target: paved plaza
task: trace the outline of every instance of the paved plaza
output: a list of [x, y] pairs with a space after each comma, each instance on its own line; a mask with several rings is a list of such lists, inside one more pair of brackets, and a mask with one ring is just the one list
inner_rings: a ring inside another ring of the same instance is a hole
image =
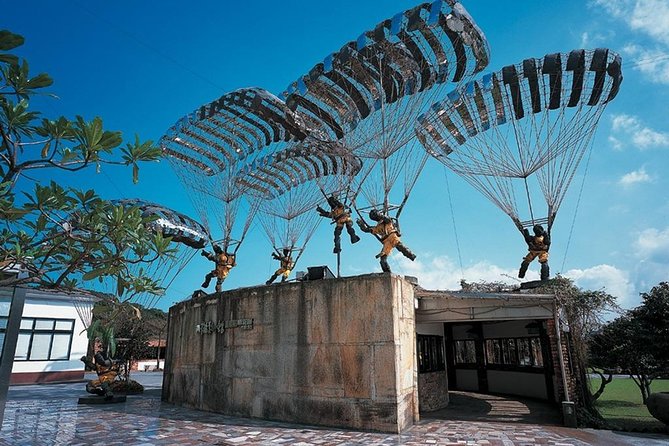
[[11, 386], [5, 410], [0, 439], [1, 445], [255, 445], [497, 445], [501, 446], [524, 445], [664, 445], [669, 444], [669, 436], [654, 435], [644, 436], [601, 431], [568, 429], [552, 424], [532, 424], [524, 422], [475, 421], [463, 419], [453, 420], [423, 416], [423, 420], [400, 435], [342, 430], [337, 428], [323, 428], [232, 417], [184, 408], [160, 402], [161, 373], [137, 373], [132, 377], [145, 384], [146, 390], [143, 395], [128, 397], [127, 402], [108, 405], [77, 405], [78, 396], [85, 396], [82, 383], [32, 386]]

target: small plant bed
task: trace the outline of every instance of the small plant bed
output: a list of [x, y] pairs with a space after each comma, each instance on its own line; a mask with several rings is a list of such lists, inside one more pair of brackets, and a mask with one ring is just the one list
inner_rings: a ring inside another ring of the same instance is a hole
[[136, 381], [132, 380], [124, 381], [126, 380], [118, 380], [113, 382], [110, 386], [114, 394], [120, 394], [131, 395], [143, 393], [144, 388], [141, 384]]
[[[606, 386], [604, 393], [596, 400], [595, 405], [612, 429], [633, 432], [648, 432], [661, 433], [668, 432], [668, 428], [661, 422], [653, 417], [643, 403], [639, 389], [631, 378], [614, 378], [612, 382]], [[669, 379], [657, 379], [652, 382], [651, 387], [652, 392], [669, 392]], [[591, 387], [596, 388], [599, 383], [597, 379], [591, 379]]]

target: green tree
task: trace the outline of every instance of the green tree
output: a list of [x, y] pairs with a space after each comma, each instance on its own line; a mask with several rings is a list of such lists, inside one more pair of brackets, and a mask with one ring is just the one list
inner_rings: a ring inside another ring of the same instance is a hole
[[141, 305], [125, 303], [120, 304], [114, 300], [100, 301], [95, 307], [93, 313], [93, 321], [89, 330], [89, 337], [93, 333], [103, 351], [108, 352], [110, 358], [123, 363], [123, 379], [129, 382], [132, 364], [138, 360], [152, 358], [155, 350], [149, 345], [149, 341], [155, 338], [166, 323], [166, 315], [162, 310], [145, 308]]
[[160, 368], [160, 345], [162, 340], [165, 339], [166, 335], [168, 320], [168, 314], [161, 310], [156, 308], [152, 308], [143, 310], [143, 319], [145, 320], [145, 324], [149, 330], [151, 340], [157, 341], [157, 345], [153, 353], [156, 360], [156, 368]]
[[561, 314], [560, 318], [569, 329], [568, 335], [572, 353], [570, 357], [576, 381], [577, 400], [585, 412], [599, 419], [598, 413], [594, 406], [594, 399], [589, 388], [588, 371], [589, 360], [588, 341], [591, 336], [599, 330], [603, 324], [603, 317], [608, 312], [619, 311], [615, 298], [602, 290], [593, 291], [580, 289], [569, 279], [561, 276], [557, 277], [548, 281], [546, 285], [536, 289], [536, 292], [555, 295], [558, 308]]
[[603, 368], [618, 369], [630, 376], [639, 388], [644, 405], [650, 393], [650, 386], [653, 380], [669, 372], [669, 283], [663, 282], [651, 289], [650, 293], [641, 293], [642, 304], [607, 324], [597, 333], [592, 337], [590, 349], [593, 363]]
[[[150, 231], [151, 218], [142, 216], [138, 209], [120, 206], [101, 199], [93, 189], [64, 187], [55, 181], [31, 186], [31, 172], [75, 172], [92, 167], [98, 170], [106, 163], [131, 167], [133, 179], [137, 183], [140, 162], [158, 160], [162, 153], [151, 141], [141, 142], [138, 137], [123, 147], [121, 132], [105, 130], [99, 117], [87, 120], [80, 116], [70, 119], [61, 116], [50, 120], [31, 107], [31, 100], [37, 95], [55, 98], [44, 91], [54, 83], [47, 73], [31, 75], [27, 61], [9, 52], [21, 47], [24, 38], [3, 29], [0, 33], [0, 212], [3, 222], [0, 232], [0, 286], [13, 286], [26, 283], [53, 288], [78, 288], [87, 280], [111, 281], [115, 284], [116, 294], [127, 301], [139, 292], [161, 293], [161, 288], [138, 265], [147, 264], [172, 253], [169, 239]], [[7, 273], [17, 267], [27, 270], [29, 276], [23, 279]]]

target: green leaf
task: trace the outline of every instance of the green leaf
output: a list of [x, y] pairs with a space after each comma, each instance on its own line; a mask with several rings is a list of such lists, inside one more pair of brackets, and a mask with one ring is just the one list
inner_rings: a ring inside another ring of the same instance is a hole
[[28, 79], [26, 87], [33, 89], [42, 88], [50, 86], [53, 84], [53, 80], [47, 73], [41, 73], [36, 76], [32, 78]]
[[13, 64], [15, 65], [18, 64], [18, 57], [10, 54], [0, 54], [0, 63]]
[[89, 271], [83, 275], [82, 279], [86, 281], [91, 280], [100, 276], [105, 273], [105, 269], [103, 268], [99, 268], [101, 269], [96, 269]]
[[18, 47], [24, 44], [25, 40], [23, 36], [13, 33], [7, 30], [0, 30], [0, 50], [7, 51]]

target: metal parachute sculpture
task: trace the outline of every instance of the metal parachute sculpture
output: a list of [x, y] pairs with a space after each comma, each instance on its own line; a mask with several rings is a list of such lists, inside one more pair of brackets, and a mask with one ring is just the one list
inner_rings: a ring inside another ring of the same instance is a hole
[[[580, 49], [565, 53], [553, 53], [539, 59], [527, 59], [516, 65], [510, 65], [450, 93], [446, 99], [433, 105], [430, 111], [420, 117], [415, 128], [416, 134], [426, 151], [477, 189], [511, 218], [530, 244], [528, 227], [534, 227], [536, 237], [549, 236], [559, 208], [580, 162], [592, 144], [592, 137], [602, 113], [607, 104], [616, 97], [623, 79], [620, 56], [606, 48], [589, 51]], [[542, 278], [548, 277], [547, 252], [550, 243], [548, 237], [540, 250], [546, 252], [542, 262]], [[519, 276], [524, 276], [525, 263]]]
[[337, 194], [348, 186], [361, 167], [361, 162], [346, 149], [334, 143], [323, 142], [309, 138], [290, 148], [260, 158], [244, 167], [238, 174], [238, 180], [249, 193], [260, 201], [257, 217], [277, 256], [285, 251], [298, 254], [292, 262], [294, 267], [321, 220], [313, 210], [323, 198]]
[[[363, 167], [351, 189], [340, 197], [342, 202], [353, 201], [357, 209], [376, 209], [395, 218], [400, 214], [427, 158], [426, 154], [410, 142], [414, 139], [413, 124], [419, 115], [444, 94], [447, 87], [464, 81], [487, 66], [489, 55], [486, 38], [460, 3], [437, 1], [433, 3], [424, 3], [381, 22], [372, 30], [364, 33], [355, 41], [349, 42], [290, 85], [283, 95], [289, 107], [301, 115], [306, 122], [325, 131], [331, 140], [338, 141], [363, 160]], [[364, 206], [358, 198], [358, 193], [364, 196]]]
[[[209, 237], [206, 229], [195, 220], [181, 213], [158, 204], [138, 199], [121, 199], [112, 201], [113, 205], [122, 206], [127, 209], [138, 208], [142, 216], [153, 218], [148, 227], [153, 233], [159, 234], [165, 238], [170, 237], [171, 255], [161, 257], [160, 259], [147, 264], [134, 265], [130, 263], [128, 268], [143, 269], [144, 273], [156, 280], [163, 289], [167, 289], [200, 248], [205, 247]], [[140, 304], [147, 308], [153, 307], [160, 296], [146, 291], [126, 298], [127, 302]]]
[[[260, 88], [244, 88], [226, 94], [179, 120], [159, 142], [175, 172], [186, 188], [197, 212], [211, 234], [216, 234], [224, 252], [236, 253], [245, 237], [255, 214], [260, 203], [253, 194], [248, 194], [244, 183], [237, 181], [238, 172], [269, 153], [283, 150], [292, 144], [305, 138], [308, 132], [295, 113], [287, 108], [282, 101], [270, 93]], [[210, 222], [212, 215], [216, 220]]]
[[[125, 270], [122, 278], [113, 279], [96, 269], [83, 274], [82, 279], [87, 283], [90, 293], [72, 293], [72, 298], [74, 306], [85, 328], [88, 329], [93, 321], [93, 308], [96, 301], [118, 309], [125, 304], [139, 304], [146, 308], [152, 308], [192, 258], [198, 250], [206, 245], [208, 238], [207, 230], [195, 220], [181, 213], [158, 204], [138, 199], [119, 199], [110, 201], [109, 213], [112, 218], [134, 218], [132, 213], [144, 221], [142, 229], [160, 237], [155, 239], [155, 248], [140, 252], [124, 246], [108, 245], [107, 250], [121, 254], [127, 261], [116, 263], [111, 267]], [[153, 258], [158, 250], [166, 254], [157, 258]], [[134, 236], [143, 237], [144, 233], [137, 230]], [[152, 282], [142, 281], [141, 277], [150, 277]], [[128, 287], [132, 280], [135, 287]], [[78, 218], [76, 214], [72, 218]]]

